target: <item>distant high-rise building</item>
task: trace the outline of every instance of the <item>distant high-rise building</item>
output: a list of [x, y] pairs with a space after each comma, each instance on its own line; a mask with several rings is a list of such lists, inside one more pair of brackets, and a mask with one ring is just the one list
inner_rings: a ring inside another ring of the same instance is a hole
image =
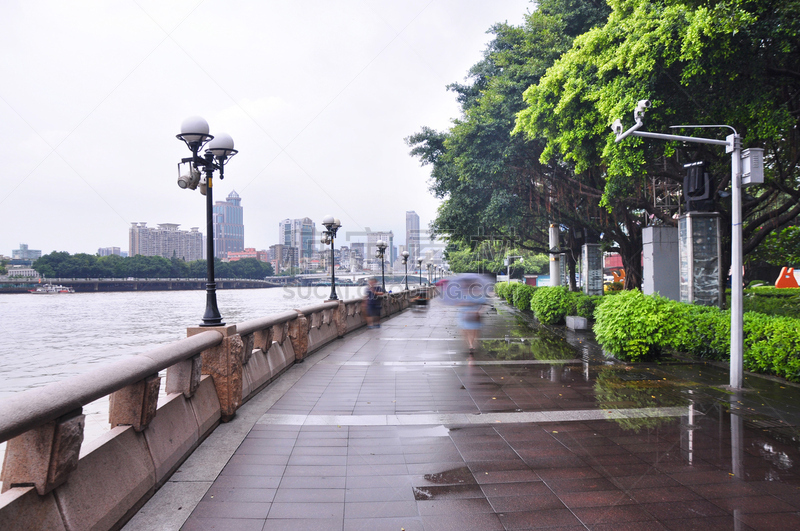
[[377, 249], [376, 244], [378, 240], [383, 240], [387, 245], [384, 258], [388, 267], [392, 267], [395, 259], [394, 255], [396, 250], [393, 243], [393, 235], [392, 231], [372, 231], [368, 228], [366, 228], [367, 236], [367, 241], [366, 258], [375, 263], [379, 264], [379, 260], [375, 257]]
[[33, 250], [29, 249], [27, 244], [20, 244], [20, 248], [17, 250], [12, 250], [12, 260], [19, 260], [34, 261], [42, 256], [42, 250]]
[[121, 255], [121, 251], [119, 247], [106, 247], [104, 248], [99, 248], [97, 254], [102, 257], [105, 256], [109, 256], [114, 255], [119, 256]]
[[297, 248], [300, 254], [300, 258], [310, 259], [316, 248], [316, 231], [315, 224], [309, 217], [296, 219], [285, 219], [279, 222], [279, 238], [280, 244]]
[[294, 247], [280, 244], [270, 246], [267, 255], [269, 261], [272, 265], [276, 275], [283, 271], [298, 267], [298, 249]]
[[410, 262], [414, 262], [420, 255], [420, 240], [419, 217], [415, 211], [406, 211], [406, 244]]
[[217, 201], [213, 207], [214, 236], [215, 256], [218, 258], [226, 258], [228, 252], [242, 252], [244, 249], [244, 236], [243, 209], [240, 196], [233, 190], [227, 197], [225, 201]]
[[177, 257], [189, 261], [195, 261], [203, 258], [203, 236], [195, 226], [189, 231], [178, 230], [179, 224], [159, 224], [157, 228], [148, 228], [145, 222], [138, 223], [134, 222], [129, 231], [129, 255], [160, 256], [167, 258]]

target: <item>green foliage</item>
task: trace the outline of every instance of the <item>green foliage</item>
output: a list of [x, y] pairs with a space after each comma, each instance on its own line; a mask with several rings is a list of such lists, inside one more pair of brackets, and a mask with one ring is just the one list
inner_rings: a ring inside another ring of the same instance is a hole
[[775, 266], [800, 266], [800, 226], [785, 227], [786, 228], [779, 232], [768, 235], [758, 247], [754, 253], [748, 257], [750, 261], [762, 261]]
[[566, 315], [569, 314], [573, 304], [573, 299], [566, 287], [559, 286], [557, 287], [539, 287], [533, 294], [530, 307], [537, 319], [544, 324], [560, 324], [564, 322]]
[[800, 319], [784, 317], [770, 317], [762, 314], [748, 313], [745, 315], [744, 332], [744, 365], [747, 370], [774, 374], [795, 382], [800, 381]]
[[507, 268], [504, 261], [507, 256], [522, 256], [524, 260], [514, 259], [510, 268], [511, 278], [518, 278], [525, 274], [538, 274], [543, 272], [548, 265], [549, 259], [547, 255], [517, 248], [512, 248], [502, 242], [483, 241], [471, 246], [453, 239], [448, 244], [445, 250], [445, 256], [452, 272], [459, 273], [466, 272], [506, 274]]
[[[37, 259], [32, 267], [43, 276], [52, 278], [204, 278], [207, 273], [207, 264], [205, 260], [187, 262], [174, 256], [170, 259], [158, 256], [148, 256], [138, 255], [123, 258], [115, 255], [100, 257], [95, 255], [81, 254], [71, 255], [65, 252], [54, 252]], [[273, 274], [272, 265], [251, 258], [228, 263], [215, 260], [215, 272], [217, 278], [237, 278], [260, 279]]]
[[576, 315], [589, 319], [594, 319], [594, 313], [596, 308], [603, 300], [603, 296], [590, 296], [583, 293], [573, 293], [575, 310]]
[[513, 297], [513, 303], [515, 307], [521, 310], [530, 310], [531, 306], [530, 305], [532, 296], [538, 288], [536, 287], [520, 283], [518, 284], [514, 284]]
[[[595, 336], [603, 348], [620, 358], [636, 361], [647, 355], [670, 351], [729, 362], [730, 344], [730, 312], [711, 307], [705, 307], [671, 301], [655, 296], [645, 296], [637, 291], [627, 291], [613, 297], [607, 297], [596, 311]], [[744, 313], [744, 365], [747, 370], [777, 375], [792, 381], [800, 381], [800, 319], [782, 316], [773, 316], [749, 311]]]
[[668, 299], [657, 296], [646, 296], [637, 290], [629, 290], [612, 297], [606, 297], [594, 312], [596, 320], [594, 327], [595, 336], [604, 349], [616, 357], [625, 360], [638, 361], [660, 353], [662, 349], [679, 330], [679, 325], [675, 316], [675, 311]]

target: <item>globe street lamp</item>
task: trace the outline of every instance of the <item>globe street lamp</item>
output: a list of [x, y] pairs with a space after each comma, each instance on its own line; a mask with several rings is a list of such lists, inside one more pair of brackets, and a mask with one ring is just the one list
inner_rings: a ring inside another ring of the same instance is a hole
[[378, 240], [376, 244], [377, 249], [376, 254], [376, 258], [379, 258], [381, 262], [381, 268], [382, 288], [384, 292], [386, 291], [385, 287], [384, 270], [384, 255], [387, 247], [387, 243], [382, 240]]
[[338, 300], [338, 299], [335, 289], [335, 266], [334, 241], [336, 234], [341, 225], [339, 219], [329, 215], [323, 219], [322, 223], [326, 228], [327, 230], [323, 232], [324, 236], [321, 241], [324, 245], [330, 243], [331, 247], [331, 293], [328, 300]]
[[420, 258], [417, 258], [419, 273], [419, 279], [420, 289], [422, 286], [422, 277], [421, 273], [422, 269], [422, 265], [424, 260], [421, 256]]
[[408, 264], [407, 266], [409, 256], [409, 252], [407, 251], [403, 251], [402, 256], [402, 263], [405, 267], [405, 290], [407, 291], [409, 290], [408, 283]]
[[[220, 179], [224, 179], [224, 166], [238, 151], [234, 149], [234, 142], [229, 135], [222, 133], [215, 136], [210, 135], [208, 123], [202, 117], [194, 116], [184, 120], [181, 125], [181, 133], [175, 136], [184, 142], [192, 153], [191, 157], [182, 159], [178, 165], [179, 171], [178, 184], [180, 188], [196, 189], [199, 185], [201, 194], [206, 195], [207, 237], [207, 282], [206, 307], [201, 326], [223, 326], [222, 318], [217, 306], [216, 293], [216, 284], [214, 276], [214, 250], [212, 182], [213, 172], [218, 170]], [[180, 176], [180, 165], [189, 163], [189, 173]], [[202, 158], [198, 153], [205, 145], [206, 149]], [[200, 180], [201, 170], [205, 172], [204, 181]]]

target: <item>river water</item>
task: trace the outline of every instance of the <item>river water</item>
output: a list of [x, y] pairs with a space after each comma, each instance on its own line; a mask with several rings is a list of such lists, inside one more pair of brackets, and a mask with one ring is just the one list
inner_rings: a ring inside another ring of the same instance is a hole
[[[186, 328], [200, 324], [205, 308], [205, 291], [171, 291], [167, 292], [116, 292], [37, 295], [27, 294], [0, 294], [0, 400], [5, 396], [81, 374], [125, 356], [146, 352], [154, 348], [186, 337]], [[217, 292], [218, 307], [226, 324], [234, 324], [288, 310], [318, 304], [330, 296], [330, 287], [316, 287], [221, 290]], [[107, 421], [108, 398], [84, 406], [87, 417], [86, 440], [91, 440], [109, 428]], [[364, 287], [337, 287], [338, 298], [345, 300], [362, 296]]]

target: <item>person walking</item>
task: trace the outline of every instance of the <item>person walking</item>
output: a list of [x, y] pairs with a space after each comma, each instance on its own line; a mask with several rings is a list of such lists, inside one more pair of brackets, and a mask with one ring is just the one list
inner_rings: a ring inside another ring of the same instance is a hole
[[380, 324], [377, 324], [380, 318], [381, 310], [381, 296], [385, 293], [381, 287], [377, 285], [377, 278], [371, 277], [368, 281], [368, 286], [363, 303], [367, 321], [368, 329], [380, 328]]

